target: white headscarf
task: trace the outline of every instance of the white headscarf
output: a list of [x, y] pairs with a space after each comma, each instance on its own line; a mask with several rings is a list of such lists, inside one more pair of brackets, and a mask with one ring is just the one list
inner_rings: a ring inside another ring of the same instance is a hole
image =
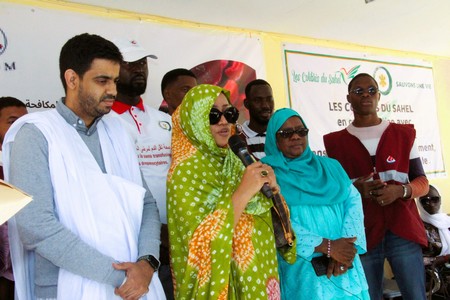
[[[427, 212], [423, 207], [419, 199], [417, 200], [418, 204], [417, 207], [418, 207], [421, 217], [423, 221], [430, 224], [434, 226], [438, 229], [439, 235], [441, 239], [442, 245], [442, 250], [439, 256], [450, 254], [450, 216], [444, 213], [442, 213], [440, 208], [438, 213], [432, 215]], [[440, 196], [439, 190], [434, 186], [433, 186], [439, 194]]]

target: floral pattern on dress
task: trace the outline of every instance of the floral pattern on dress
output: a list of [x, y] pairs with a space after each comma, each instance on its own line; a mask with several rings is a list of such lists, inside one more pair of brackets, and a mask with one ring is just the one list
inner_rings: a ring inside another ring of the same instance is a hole
[[245, 169], [238, 157], [227, 147], [219, 148], [212, 137], [209, 121], [209, 113], [218, 95], [223, 92], [229, 99], [229, 93], [221, 88], [209, 85], [200, 85], [190, 90], [179, 107], [172, 116], [173, 121], [172, 162], [167, 184], [167, 208], [171, 263], [175, 286], [175, 299], [180, 300], [209, 300], [214, 299], [245, 300], [269, 300], [268, 293], [276, 290], [277, 280], [272, 282], [268, 291], [267, 283], [269, 278], [278, 278], [278, 267], [271, 215], [272, 202], [261, 193], [255, 194], [246, 207], [237, 225], [234, 224], [234, 212], [232, 197], [239, 184]]
[[249, 266], [255, 255], [255, 251], [252, 240], [252, 233], [254, 229], [254, 219], [252, 215], [246, 214], [242, 214], [242, 215], [235, 229], [233, 239], [233, 259], [237, 264], [239, 268], [245, 272]]
[[226, 212], [222, 210], [217, 210], [205, 218], [195, 231], [189, 244], [189, 249], [188, 264], [198, 269], [198, 275], [199, 285], [202, 286], [211, 278], [211, 244], [208, 242], [215, 239], [224, 223]]
[[224, 300], [228, 299], [228, 286], [225, 286], [222, 291], [221, 291], [219, 295], [218, 300]]
[[267, 289], [268, 300], [280, 300], [281, 298], [281, 294], [279, 282], [276, 277], [270, 277], [267, 281], [266, 287]]
[[[168, 180], [170, 180], [172, 173], [173, 169], [182, 161], [193, 154], [197, 149], [191, 144], [186, 136], [179, 130], [172, 130], [172, 162], [168, 174]], [[172, 121], [174, 125], [171, 126], [179, 128], [179, 110], [176, 110], [173, 114]]]

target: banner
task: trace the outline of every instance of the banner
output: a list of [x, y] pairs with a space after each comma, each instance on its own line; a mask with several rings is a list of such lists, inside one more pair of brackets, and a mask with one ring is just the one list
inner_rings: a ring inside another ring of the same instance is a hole
[[423, 61], [390, 57], [382, 57], [364, 53], [360, 53], [308, 46], [290, 44], [284, 46], [284, 55], [289, 97], [289, 106], [301, 114], [310, 130], [308, 137], [311, 150], [320, 155], [326, 155], [322, 139], [324, 134], [346, 128], [353, 121], [353, 113], [346, 97], [348, 93], [347, 89], [349, 81], [359, 73], [368, 73], [376, 79], [380, 89], [381, 97], [378, 108], [378, 114], [382, 119], [401, 124], [414, 124], [417, 134], [417, 142], [423, 166], [426, 173], [429, 178], [444, 177], [445, 173], [436, 108], [436, 102], [433, 79], [433, 72], [431, 64]]
[[111, 40], [119, 37], [137, 41], [142, 46], [157, 56], [157, 60], [149, 59], [149, 74], [146, 94], [143, 97], [144, 101], [157, 109], [162, 100], [160, 83], [165, 73], [176, 68], [192, 69], [208, 62], [220, 61], [228, 63], [227, 69], [224, 63], [220, 64], [222, 71], [228, 73], [227, 81], [216, 81], [233, 88], [232, 94], [243, 91], [246, 81], [239, 81], [243, 70], [252, 69], [252, 77], [245, 80], [265, 77], [265, 71], [260, 38], [256, 35], [198, 28], [183, 28], [155, 22], [97, 16], [76, 12], [52, 9], [9, 3], [0, 3], [0, 96], [13, 96], [25, 102], [30, 111], [51, 108], [65, 94], [60, 79], [58, 62], [60, 50], [66, 41], [76, 35], [86, 32], [99, 35]]

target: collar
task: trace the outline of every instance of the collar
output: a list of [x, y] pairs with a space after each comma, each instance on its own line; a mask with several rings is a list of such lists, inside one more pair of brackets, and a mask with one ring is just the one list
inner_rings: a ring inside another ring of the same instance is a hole
[[241, 127], [243, 132], [248, 138], [259, 137], [264, 137], [266, 136], [266, 132], [265, 132], [262, 134], [256, 132], [252, 130], [249, 126], [249, 120], [246, 120]]
[[136, 107], [141, 110], [144, 111], [146, 111], [145, 110], [142, 98], [141, 97], [139, 101], [135, 106], [131, 105], [118, 101], [119, 100], [114, 101], [114, 103], [112, 107], [112, 110], [119, 114], [123, 114], [124, 112], [129, 110], [132, 107]]
[[80, 118], [69, 108], [65, 105], [65, 98], [64, 96], [61, 100], [56, 103], [56, 109], [59, 114], [66, 120], [66, 122], [73, 126], [78, 132], [81, 132], [88, 136], [93, 134], [96, 130], [96, 127], [98, 123], [102, 118], [103, 117], [99, 117], [95, 119], [93, 123], [89, 128], [85, 125], [84, 121]]

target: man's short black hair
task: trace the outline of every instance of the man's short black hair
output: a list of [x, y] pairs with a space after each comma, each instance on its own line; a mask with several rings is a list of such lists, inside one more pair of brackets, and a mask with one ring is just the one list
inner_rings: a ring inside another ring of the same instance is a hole
[[65, 90], [67, 89], [67, 87], [64, 76], [65, 71], [69, 69], [73, 70], [81, 77], [89, 70], [94, 59], [104, 59], [119, 63], [123, 60], [122, 54], [115, 44], [98, 35], [92, 34], [84, 33], [73, 37], [67, 41], [61, 50], [59, 61], [60, 73], [60, 77]]
[[256, 79], [248, 83], [245, 89], [245, 94], [246, 98], [249, 98], [250, 94], [250, 92], [253, 86], [262, 85], [266, 85], [270, 87], [271, 87], [269, 83], [266, 81], [262, 79]]
[[192, 77], [195, 79], [197, 79], [194, 73], [191, 71], [187, 69], [181, 68], [177, 68], [166, 73], [163, 77], [161, 83], [161, 92], [164, 97], [164, 91], [168, 85], [172, 84], [173, 83], [177, 80], [179, 76], [187, 76]]
[[358, 78], [363, 77], [368, 77], [372, 78], [375, 83], [377, 88], [378, 88], [378, 84], [376, 80], [370, 74], [366, 73], [361, 73], [357, 74], [354, 78], [352, 78], [348, 85], [348, 91], [349, 93], [352, 88], [352, 85], [354, 81]]
[[23, 102], [16, 98], [7, 96], [9, 97], [0, 97], [0, 114], [3, 109], [9, 107], [26, 107], [26, 106]]

